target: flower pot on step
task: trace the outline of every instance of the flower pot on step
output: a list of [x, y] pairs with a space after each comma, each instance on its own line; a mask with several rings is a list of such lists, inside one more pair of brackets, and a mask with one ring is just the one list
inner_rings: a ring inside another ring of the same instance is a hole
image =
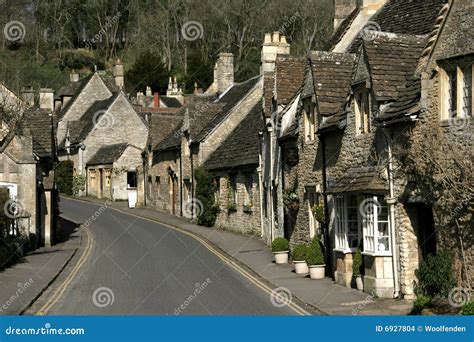
[[288, 262], [288, 257], [289, 251], [280, 251], [278, 252], [273, 252], [276, 264], [287, 264]]
[[302, 260], [304, 261], [293, 261], [295, 269], [295, 273], [298, 274], [307, 274], [309, 271], [308, 267], [306, 263], [306, 261]]
[[323, 279], [325, 276], [325, 265], [310, 265], [309, 268], [310, 278], [313, 279]]

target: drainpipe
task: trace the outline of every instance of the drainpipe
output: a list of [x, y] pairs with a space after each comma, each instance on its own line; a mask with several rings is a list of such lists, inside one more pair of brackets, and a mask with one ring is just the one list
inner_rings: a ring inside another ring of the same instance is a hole
[[396, 248], [395, 223], [395, 208], [396, 200], [394, 196], [393, 164], [392, 147], [392, 142], [389, 133], [382, 129], [386, 137], [388, 148], [388, 170], [389, 190], [389, 194], [390, 198], [387, 199], [387, 204], [389, 205], [390, 221], [390, 230], [392, 253], [392, 262], [394, 281], [394, 290], [393, 297], [398, 298], [400, 294], [400, 289], [398, 275], [398, 254]]
[[259, 196], [260, 215], [260, 219], [261, 237], [264, 237], [264, 225], [263, 206], [263, 178], [262, 180], [263, 174], [262, 172], [263, 168], [263, 159], [262, 155], [263, 147], [263, 136], [262, 132], [259, 132], [260, 139], [259, 154], [259, 166], [257, 170], [258, 175], [259, 179]]
[[[192, 143], [192, 139], [191, 141], [190, 139], [188, 147], [189, 146], [190, 161], [191, 175], [191, 195], [192, 199], [195, 199], [194, 186], [194, 171], [193, 158]], [[191, 215], [193, 220], [195, 217], [195, 207], [193, 204], [193, 209]], [[195, 201], [191, 201], [194, 203], [195, 203]]]
[[323, 135], [318, 135], [321, 143], [322, 155], [322, 161], [323, 165], [322, 170], [322, 184], [323, 198], [325, 221], [325, 227], [324, 225], [325, 230], [324, 234], [326, 251], [326, 258], [328, 265], [328, 271], [332, 270], [332, 259], [331, 257], [332, 253], [330, 235], [329, 228], [330, 220], [328, 204], [327, 191], [327, 180], [326, 157], [326, 143], [325, 139]]
[[273, 179], [273, 171], [274, 167], [273, 163], [274, 159], [273, 146], [274, 145], [273, 140], [273, 129], [271, 128], [269, 129], [270, 145], [270, 159], [269, 157], [270, 165], [270, 178], [269, 182], [270, 188], [270, 202], [269, 200], [270, 206], [270, 239], [271, 243], [274, 239], [273, 237], [274, 235], [274, 211], [273, 198], [274, 194]]
[[179, 182], [180, 200], [180, 215], [182, 218], [183, 214], [183, 182], [182, 159], [182, 150], [183, 149], [179, 148], [179, 161], [180, 165], [179, 170], [180, 168], [179, 175]]

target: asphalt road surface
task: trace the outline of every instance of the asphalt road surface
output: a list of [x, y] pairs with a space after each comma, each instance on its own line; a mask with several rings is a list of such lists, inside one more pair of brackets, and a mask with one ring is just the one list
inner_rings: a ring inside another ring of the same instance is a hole
[[[64, 289], [61, 295], [47, 311], [47, 315], [297, 315], [290, 307], [271, 304], [271, 296], [246, 278], [228, 266], [199, 242], [191, 237], [159, 224], [94, 204], [75, 201], [62, 198], [60, 205], [62, 215], [75, 221], [84, 223], [93, 216], [98, 216], [87, 228], [92, 234], [83, 234], [92, 236], [90, 247], [90, 254]], [[56, 289], [66, 281], [64, 275], [57, 280]], [[83, 243], [76, 259], [87, 249], [87, 243]], [[74, 272], [72, 264], [64, 273]]]

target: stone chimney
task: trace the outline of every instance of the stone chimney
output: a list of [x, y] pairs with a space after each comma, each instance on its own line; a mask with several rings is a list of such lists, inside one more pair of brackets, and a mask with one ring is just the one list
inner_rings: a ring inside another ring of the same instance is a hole
[[386, 0], [334, 0], [334, 30], [358, 7], [360, 11], [367, 15], [372, 15], [385, 4]]
[[21, 94], [22, 92], [22, 97], [29, 107], [33, 107], [35, 104], [35, 96], [33, 88], [30, 86], [23, 88]]
[[282, 54], [286, 55], [290, 54], [290, 45], [287, 41], [284, 35], [277, 31], [272, 33], [266, 33], [264, 38], [264, 42], [262, 47], [261, 60], [261, 73], [273, 72], [275, 68], [275, 64], [277, 55]]
[[214, 69], [214, 80], [215, 90], [220, 93], [224, 92], [226, 89], [234, 83], [234, 55], [231, 53], [220, 53]]
[[113, 73], [115, 80], [116, 85], [121, 89], [124, 87], [124, 70], [123, 65], [120, 59], [117, 59], [116, 63], [113, 69]]
[[46, 88], [41, 88], [39, 92], [39, 99], [40, 109], [44, 109], [53, 111], [54, 109], [54, 92], [52, 89]]
[[78, 73], [74, 70], [72, 70], [70, 74], [70, 81], [71, 83], [75, 83], [79, 81], [79, 73]]

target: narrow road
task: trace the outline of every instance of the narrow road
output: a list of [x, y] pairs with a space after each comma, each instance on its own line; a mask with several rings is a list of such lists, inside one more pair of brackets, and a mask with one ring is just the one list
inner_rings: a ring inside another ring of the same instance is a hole
[[[298, 314], [288, 307], [273, 306], [269, 293], [264, 292], [247, 279], [229, 267], [203, 245], [191, 237], [159, 224], [94, 204], [75, 201], [62, 198], [60, 205], [61, 212], [65, 217], [84, 223], [93, 216], [97, 217], [87, 228], [91, 234], [84, 234], [91, 242], [89, 255], [75, 275], [64, 289], [61, 295], [47, 311], [47, 315], [293, 315]], [[87, 247], [83, 244], [81, 254]]]

